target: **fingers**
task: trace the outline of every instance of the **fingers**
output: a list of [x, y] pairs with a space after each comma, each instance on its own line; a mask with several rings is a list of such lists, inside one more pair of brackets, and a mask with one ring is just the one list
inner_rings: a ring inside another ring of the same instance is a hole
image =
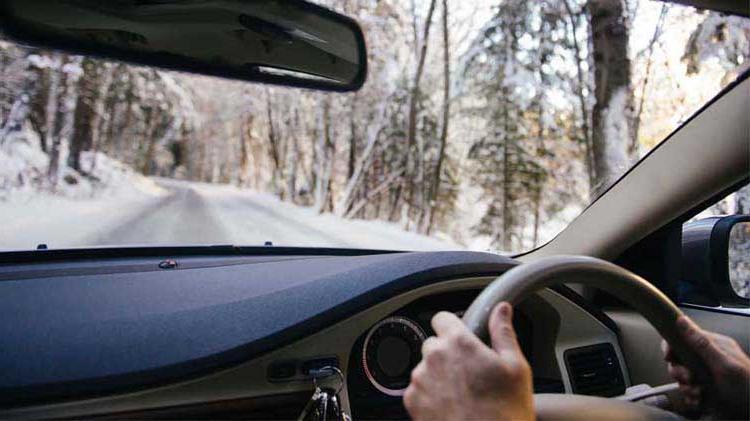
[[514, 328], [512, 322], [513, 312], [512, 307], [508, 302], [503, 302], [494, 307], [490, 315], [488, 326], [493, 349], [500, 354], [506, 353], [511, 354], [520, 353], [520, 347], [518, 344]]
[[421, 407], [424, 406], [423, 402], [422, 393], [419, 392], [414, 384], [410, 384], [406, 390], [403, 396], [403, 400], [404, 406], [407, 411], [410, 415], [411, 419], [420, 419], [419, 415]]
[[403, 402], [405, 407], [413, 420], [424, 419], [425, 399], [425, 392], [429, 386], [429, 380], [427, 380], [427, 369], [423, 360], [415, 368], [412, 372], [409, 386], [407, 388], [403, 396]]
[[690, 384], [693, 380], [691, 371], [683, 366], [669, 363], [667, 369], [670, 376], [678, 382], [682, 384]]
[[423, 342], [421, 350], [422, 354], [422, 362], [412, 371], [412, 380], [414, 380], [414, 376], [418, 373], [417, 369], [421, 366], [428, 365], [434, 370], [442, 371], [441, 365], [446, 358], [446, 352], [444, 348], [441, 348], [440, 342], [441, 340], [434, 336], [429, 337]]
[[457, 334], [467, 329], [464, 323], [453, 313], [443, 311], [438, 313], [432, 318], [431, 323], [433, 329], [438, 337], [444, 336], [448, 336], [453, 334]]
[[697, 386], [692, 386], [688, 385], [680, 384], [679, 389], [684, 402], [687, 406], [693, 408], [697, 408], [701, 406], [702, 394], [701, 388]]
[[429, 354], [435, 350], [438, 346], [438, 341], [437, 337], [433, 336], [430, 336], [423, 341], [421, 349], [421, 352], [423, 356]]
[[696, 401], [700, 401], [701, 395], [701, 389], [699, 386], [683, 385], [679, 385], [679, 389], [681, 393], [686, 400], [688, 399]]

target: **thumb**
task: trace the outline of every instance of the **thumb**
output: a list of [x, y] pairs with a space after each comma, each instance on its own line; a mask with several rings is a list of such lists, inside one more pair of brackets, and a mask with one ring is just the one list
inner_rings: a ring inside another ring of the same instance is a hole
[[719, 353], [710, 337], [693, 321], [689, 317], [682, 315], [677, 321], [677, 328], [679, 333], [687, 343], [690, 348], [707, 364], [711, 364]]
[[513, 310], [511, 305], [506, 302], [502, 302], [493, 308], [489, 319], [488, 326], [492, 344], [492, 348], [499, 354], [507, 356], [515, 355], [516, 353], [520, 353], [520, 348], [518, 344], [515, 331], [513, 327], [512, 320]]

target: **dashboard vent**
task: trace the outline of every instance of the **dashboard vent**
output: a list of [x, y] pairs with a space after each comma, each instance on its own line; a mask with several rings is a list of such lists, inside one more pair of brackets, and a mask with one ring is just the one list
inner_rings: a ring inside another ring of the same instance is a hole
[[609, 343], [595, 345], [566, 350], [563, 355], [571, 383], [573, 393], [577, 394], [610, 397], [620, 395], [625, 392], [625, 386], [622, 371], [613, 346]]

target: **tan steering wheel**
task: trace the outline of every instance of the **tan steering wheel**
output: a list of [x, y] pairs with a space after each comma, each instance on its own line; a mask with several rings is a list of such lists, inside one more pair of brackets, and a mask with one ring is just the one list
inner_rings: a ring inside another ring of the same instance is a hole
[[[488, 318], [493, 307], [498, 303], [504, 301], [516, 304], [540, 289], [558, 284], [573, 283], [591, 286], [610, 293], [628, 304], [646, 318], [669, 344], [680, 360], [696, 374], [699, 381], [708, 379], [707, 370], [701, 361], [676, 333], [676, 321], [683, 313], [668, 297], [644, 279], [621, 267], [600, 259], [583, 256], [555, 256], [545, 258], [513, 268], [488, 285], [467, 310], [463, 319], [471, 331], [481, 338], [486, 338]], [[541, 419], [680, 419], [677, 415], [648, 406], [619, 400], [576, 395], [562, 395], [544, 394], [535, 396], [536, 415]]]

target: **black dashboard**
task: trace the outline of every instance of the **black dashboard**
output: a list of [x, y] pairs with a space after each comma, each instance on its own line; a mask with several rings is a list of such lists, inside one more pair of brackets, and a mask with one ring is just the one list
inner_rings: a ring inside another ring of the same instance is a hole
[[[236, 251], [235, 255], [170, 249], [170, 254], [153, 255], [153, 249], [122, 258], [95, 255], [24, 262], [0, 264], [0, 334], [3, 344], [0, 360], [0, 416], [125, 416], [251, 418], [293, 417], [310, 396], [310, 370], [324, 365], [338, 365], [346, 375], [345, 402], [357, 419], [402, 418], [405, 414], [400, 400], [412, 369], [418, 363], [422, 339], [432, 334], [430, 320], [437, 311], [451, 311], [460, 315], [487, 283], [518, 263], [508, 258], [484, 253], [460, 252], [407, 253], [372, 253], [337, 251], [273, 248]], [[570, 393], [576, 385], [563, 352], [611, 343], [615, 346], [608, 358], [621, 361], [615, 327], [607, 317], [590, 307], [578, 295], [564, 287], [530, 298], [517, 307], [515, 322], [519, 341], [534, 370], [536, 392]], [[617, 391], [627, 383], [627, 376], [621, 376]]]
[[[236, 364], [310, 334], [400, 292], [451, 277], [501, 273], [516, 263], [510, 259], [490, 254], [465, 252], [395, 253], [354, 256], [326, 255], [291, 255], [278, 248], [276, 254], [224, 257], [167, 255], [121, 259], [58, 260], [47, 263], [7, 264], [0, 266], [0, 335], [3, 339], [3, 351], [0, 357], [0, 405], [30, 404], [135, 390], [186, 379]], [[168, 270], [160, 267], [161, 261], [175, 259], [177, 266]]]

